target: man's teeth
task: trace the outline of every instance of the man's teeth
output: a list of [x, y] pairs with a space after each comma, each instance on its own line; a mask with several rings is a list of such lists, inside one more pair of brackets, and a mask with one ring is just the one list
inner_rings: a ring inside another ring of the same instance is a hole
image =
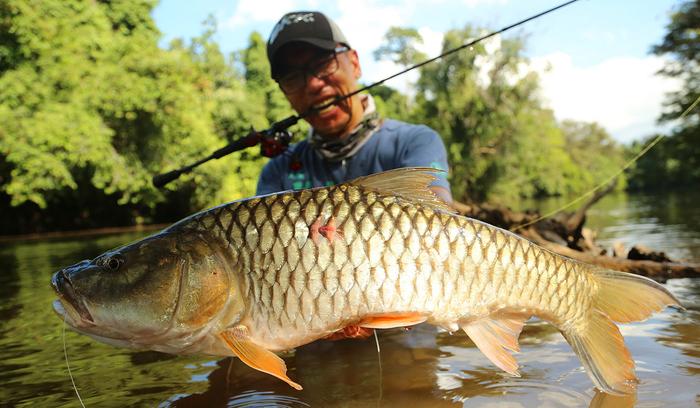
[[[313, 105], [313, 107], [316, 111], [316, 113], [324, 113], [334, 108], [336, 106], [334, 105], [329, 105], [328, 104], [332, 102], [335, 98], [330, 98], [328, 99], [323, 101], [317, 104]], [[324, 107], [326, 108], [321, 109], [319, 109], [325, 105], [329, 106]]]

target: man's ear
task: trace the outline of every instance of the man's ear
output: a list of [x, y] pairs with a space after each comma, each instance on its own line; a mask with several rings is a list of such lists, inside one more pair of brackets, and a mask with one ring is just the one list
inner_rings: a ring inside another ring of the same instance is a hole
[[358, 54], [356, 50], [352, 49], [353, 50], [348, 51], [348, 55], [353, 66], [353, 71], [354, 77], [355, 79], [359, 79], [362, 75], [360, 63], [359, 62], [359, 58]]

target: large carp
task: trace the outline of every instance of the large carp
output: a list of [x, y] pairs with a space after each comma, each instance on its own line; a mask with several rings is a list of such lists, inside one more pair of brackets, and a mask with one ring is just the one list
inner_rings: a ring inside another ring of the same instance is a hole
[[435, 178], [434, 169], [408, 168], [376, 174], [332, 187], [280, 193], [232, 202], [193, 215], [152, 236], [58, 271], [51, 280], [59, 299], [53, 307], [72, 328], [106, 343], [178, 354], [191, 353], [238, 356], [247, 365], [280, 378], [299, 390], [300, 386], [287, 377], [285, 363], [273, 352], [289, 349], [323, 338], [348, 327], [377, 328], [405, 327], [427, 321], [452, 332], [462, 329], [495, 365], [516, 376], [518, 366], [510, 351], [518, 350], [518, 337], [526, 320], [535, 315], [558, 327], [582, 362], [593, 382], [607, 393], [631, 393], [635, 387], [634, 363], [614, 322], [635, 322], [678, 301], [662, 286], [644, 277], [599, 268], [559, 256], [511, 233], [456, 214], [427, 188]]

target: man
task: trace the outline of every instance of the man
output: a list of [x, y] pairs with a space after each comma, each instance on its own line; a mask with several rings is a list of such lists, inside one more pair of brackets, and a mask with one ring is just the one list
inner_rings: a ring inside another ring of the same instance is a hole
[[[348, 94], [357, 89], [361, 71], [358, 56], [336, 24], [320, 12], [294, 12], [284, 15], [274, 28], [268, 40], [267, 52], [271, 67], [271, 73], [295, 111], [300, 114], [313, 110], [305, 119], [312, 126], [308, 139], [292, 146], [283, 154], [273, 159], [264, 168], [257, 184], [257, 195], [286, 190], [334, 185], [361, 176], [402, 167], [431, 167], [448, 170], [445, 146], [437, 133], [425, 126], [409, 124], [394, 120], [379, 118], [371, 95], [355, 95], [331, 106], [326, 106], [337, 97]], [[443, 174], [430, 188], [449, 204], [452, 200], [449, 184]]]

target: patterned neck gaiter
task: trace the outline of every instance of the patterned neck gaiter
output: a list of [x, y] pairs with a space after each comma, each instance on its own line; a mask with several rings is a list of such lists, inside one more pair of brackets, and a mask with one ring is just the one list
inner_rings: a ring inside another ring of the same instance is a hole
[[349, 135], [341, 140], [328, 140], [324, 138], [311, 129], [308, 139], [311, 146], [326, 160], [334, 162], [343, 160], [355, 154], [369, 139], [381, 125], [382, 121], [379, 116], [376, 110], [376, 106], [371, 95], [362, 95], [362, 102], [365, 108], [362, 121], [358, 125]]

